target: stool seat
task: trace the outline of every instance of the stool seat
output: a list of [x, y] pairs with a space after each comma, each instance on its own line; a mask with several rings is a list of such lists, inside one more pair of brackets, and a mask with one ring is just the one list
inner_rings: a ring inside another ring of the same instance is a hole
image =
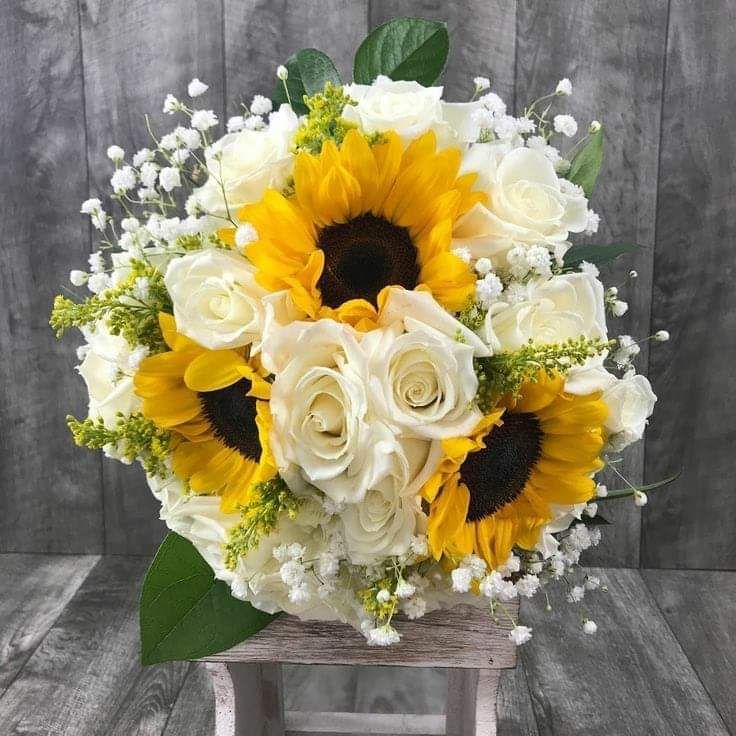
[[[213, 681], [216, 704], [216, 736], [282, 736], [286, 730], [303, 732], [447, 734], [451, 736], [493, 736], [496, 732], [496, 696], [500, 670], [516, 665], [515, 645], [508, 639], [508, 630], [493, 624], [487, 608], [463, 605], [448, 610], [436, 611], [414, 622], [395, 617], [393, 624], [401, 635], [401, 642], [387, 647], [368, 646], [363, 636], [350, 626], [333, 622], [303, 621], [284, 614], [255, 635], [227, 651], [205, 658]], [[280, 664], [372, 665], [449, 668], [446, 715], [284, 712]], [[507, 613], [516, 618], [517, 604], [506, 604]]]

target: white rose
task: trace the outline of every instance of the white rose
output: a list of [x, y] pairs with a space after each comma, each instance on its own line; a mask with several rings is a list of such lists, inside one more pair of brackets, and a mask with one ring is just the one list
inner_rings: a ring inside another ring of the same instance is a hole
[[585, 337], [605, 339], [607, 335], [605, 317], [603, 285], [592, 275], [584, 273], [575, 273], [555, 276], [548, 280], [530, 282], [527, 286], [527, 298], [523, 301], [511, 304], [502, 301], [491, 304], [481, 334], [494, 351], [514, 351], [526, 345], [530, 339], [537, 344], [559, 343], [571, 338]]
[[210, 350], [219, 350], [260, 343], [266, 318], [266, 308], [263, 299], [267, 292], [255, 283], [255, 269], [246, 259], [233, 252], [212, 248], [181, 257], [172, 261], [167, 268], [164, 281], [173, 303], [175, 317], [178, 331]]
[[626, 446], [642, 438], [647, 424], [647, 420], [652, 413], [657, 399], [647, 378], [641, 375], [630, 375], [615, 381], [604, 391], [602, 399], [609, 409], [609, 414], [605, 423], [605, 428], [609, 435], [609, 443], [615, 451], [620, 451]]
[[372, 85], [351, 84], [345, 87], [345, 91], [357, 104], [344, 107], [343, 117], [359, 126], [367, 134], [391, 131], [396, 131], [406, 142], [431, 129], [435, 131], [441, 145], [477, 140], [479, 128], [473, 121], [473, 113], [480, 107], [480, 103], [443, 103], [442, 99], [443, 87], [426, 87], [414, 81], [394, 81], [384, 76], [378, 76]]
[[490, 143], [474, 145], [468, 155], [480, 177], [479, 184], [488, 194], [486, 205], [477, 204], [455, 224], [453, 247], [467, 247], [475, 258], [484, 257], [490, 258], [498, 268], [506, 266], [505, 254], [516, 245], [544, 245], [557, 252], [564, 252], [570, 232], [583, 232], [587, 223], [587, 201], [584, 196], [563, 188], [551, 162], [541, 152], [526, 148], [504, 149], [502, 145]]
[[264, 364], [276, 368], [270, 405], [274, 421], [272, 436], [273, 451], [282, 476], [295, 492], [307, 492], [309, 484], [316, 486], [336, 502], [357, 502], [363, 498], [377, 472], [390, 464], [395, 445], [392, 434], [386, 426], [370, 419], [367, 391], [367, 361], [357, 341], [357, 333], [348, 326], [327, 319], [314, 323], [297, 323], [278, 330], [264, 349]]
[[210, 175], [204, 185], [195, 191], [196, 200], [206, 213], [220, 217], [235, 217], [238, 209], [247, 204], [258, 201], [267, 188], [282, 188], [290, 172], [293, 158], [288, 149], [299, 120], [287, 106], [275, 114], [273, 125], [263, 130], [249, 130], [228, 134], [214, 143], [207, 151], [205, 157]]
[[473, 364], [474, 352], [472, 346], [459, 342], [424, 324], [408, 317], [404, 321], [405, 333], [400, 324], [371, 333], [366, 338], [364, 346], [372, 345], [370, 364], [371, 387], [375, 403], [387, 422], [407, 435], [439, 439], [464, 435], [471, 431], [482, 416], [472, 404], [477, 392], [478, 381]]
[[116, 427], [118, 420], [118, 413], [129, 415], [137, 411], [140, 405], [140, 399], [135, 395], [133, 385], [133, 369], [130, 364], [131, 348], [123, 337], [111, 334], [105, 323], [99, 323], [94, 330], [85, 331], [88, 349], [84, 358], [78, 369], [86, 384], [89, 395], [88, 416], [94, 419], [101, 417], [106, 427], [112, 429]]

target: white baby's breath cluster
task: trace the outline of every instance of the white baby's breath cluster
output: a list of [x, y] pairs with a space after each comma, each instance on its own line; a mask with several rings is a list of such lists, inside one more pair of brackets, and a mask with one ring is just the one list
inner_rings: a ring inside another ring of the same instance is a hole
[[[217, 134], [218, 114], [200, 103], [209, 86], [193, 78], [183, 100], [167, 94], [162, 109], [176, 124], [160, 133], [149, 123], [150, 144], [130, 154], [114, 144], [106, 152], [113, 167], [107, 199], [90, 198], [80, 207], [102, 239], [87, 268], [70, 272], [71, 285], [89, 290], [99, 301], [118, 300], [148, 327], [165, 300], [179, 333], [210, 351], [247, 349], [271, 377], [272, 447], [280, 476], [302, 504], [233, 564], [227, 562], [223, 543], [241, 520], [239, 513], [224, 513], [215, 494], [193, 495], [165, 460], [163, 472], [148, 474], [167, 526], [190, 540], [235, 595], [268, 612], [282, 610], [302, 617], [340, 619], [360, 628], [371, 645], [389, 645], [400, 639], [394, 616], [416, 619], [433, 610], [463, 602], [483, 602], [517, 645], [530, 640], [533, 630], [516, 622], [510, 602], [535, 596], [549, 584], [564, 581], [569, 601], [578, 605], [601, 581], [579, 571], [580, 554], [600, 541], [596, 502], [558, 508], [534, 550], [517, 550], [495, 570], [476, 554], [460, 558], [450, 571], [433, 556], [427, 542], [428, 514], [418, 492], [436, 469], [444, 440], [468, 434], [479, 421], [477, 360], [530, 345], [579, 339], [609, 340], [606, 312], [619, 319], [628, 311], [621, 285], [604, 289], [594, 263], [568, 269], [564, 259], [575, 237], [596, 232], [600, 220], [580, 187], [566, 179], [580, 126], [565, 110], [552, 114], [573, 92], [571, 81], [562, 78], [554, 92], [527, 106], [520, 117], [512, 116], [487, 77], [477, 76], [471, 103], [445, 103], [442, 89], [378, 77], [372, 85], [347, 85], [343, 118], [368, 136], [394, 131], [406, 142], [431, 129], [441, 145], [462, 150], [461, 173], [476, 173], [476, 187], [488, 196], [460, 217], [452, 234], [452, 253], [469, 265], [474, 275], [473, 322], [447, 312], [426, 292], [389, 291], [379, 327], [366, 333], [331, 320], [310, 321], [286, 293], [265, 291], [246, 252], [260, 236], [254, 224], [238, 218], [243, 206], [258, 202], [268, 189], [287, 191], [292, 182], [295, 135], [303, 123], [291, 108], [258, 94]], [[569, 370], [565, 390], [574, 395], [600, 391], [609, 411], [605, 429], [611, 457], [642, 436], [656, 399], [647, 380], [634, 369], [641, 342], [624, 333], [607, 352]], [[139, 339], [116, 331], [106, 315], [85, 324], [80, 370], [89, 390], [89, 417], [110, 428], [141, 411], [133, 380], [142, 361], [154, 348], [142, 325]], [[108, 456], [127, 458], [123, 441], [105, 446]], [[218, 233], [224, 228], [233, 232], [233, 247], [227, 247]], [[597, 625], [585, 617], [581, 630], [594, 634]], [[633, 502], [643, 506], [647, 495], [637, 490]], [[665, 342], [670, 335], [662, 329], [652, 339]], [[606, 499], [607, 488], [598, 485], [597, 501]], [[289, 71], [280, 66], [277, 77], [286, 81]]]

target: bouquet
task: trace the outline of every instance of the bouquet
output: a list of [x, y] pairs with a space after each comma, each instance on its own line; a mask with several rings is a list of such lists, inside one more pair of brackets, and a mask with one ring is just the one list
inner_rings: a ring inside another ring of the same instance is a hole
[[[107, 152], [114, 166], [108, 199], [88, 199], [80, 208], [100, 234], [101, 248], [69, 280], [90, 293], [80, 298], [56, 297], [50, 323], [58, 335], [75, 326], [83, 335], [78, 369], [89, 391], [88, 417], [67, 419], [75, 441], [123, 462], [140, 461], [170, 531], [148, 572], [141, 600], [143, 662], [199, 657], [227, 648], [257, 631], [279, 613], [351, 623], [375, 646], [398, 641], [397, 617], [416, 619], [435, 609], [463, 603], [485, 606], [518, 645], [533, 633], [515, 619], [507, 603], [557, 581], [568, 586], [568, 600], [578, 603], [600, 580], [579, 570], [580, 553], [601, 541], [601, 504], [625, 497], [642, 506], [651, 487], [634, 486], [615, 467], [622, 449], [641, 438], [657, 397], [632, 364], [642, 340], [610, 336], [606, 321], [627, 312], [617, 286], [603, 287], [597, 268], [635, 246], [588, 244], [600, 221], [588, 204], [603, 158], [604, 130], [595, 120], [582, 132], [564, 108], [573, 86], [567, 79], [514, 117], [485, 77], [475, 77], [475, 94], [468, 102], [445, 102], [439, 79], [450, 44], [445, 24], [400, 17], [374, 30], [356, 52], [353, 83], [344, 83], [328, 56], [314, 49], [301, 50], [278, 68], [271, 98], [256, 94], [219, 136], [217, 114], [196, 104], [208, 86], [194, 78], [183, 101], [170, 93], [162, 105], [176, 126], [161, 135], [148, 127], [152, 143], [129, 156], [115, 144]], [[622, 489], [609, 491], [594, 476], [608, 464], [621, 478]], [[581, 617], [583, 631], [593, 634], [596, 623]], [[644, 339], [667, 340], [665, 330]]]

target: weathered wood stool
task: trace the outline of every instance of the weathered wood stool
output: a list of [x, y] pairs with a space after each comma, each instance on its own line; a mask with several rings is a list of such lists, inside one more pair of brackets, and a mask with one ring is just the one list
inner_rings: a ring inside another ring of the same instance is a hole
[[[451, 736], [493, 736], [496, 732], [496, 699], [500, 669], [514, 667], [516, 659], [515, 648], [505, 630], [493, 625], [487, 610], [463, 605], [448, 611], [438, 611], [416, 621], [399, 621], [395, 624], [401, 635], [401, 642], [388, 647], [369, 647], [362, 636], [349, 626], [334, 623], [304, 622], [289, 616], [282, 616], [260, 632], [236, 647], [206, 659], [213, 679], [216, 704], [216, 736], [283, 736], [285, 731], [332, 733], [397, 734], [447, 734]], [[373, 665], [449, 668], [446, 715], [385, 714], [283, 711], [281, 663]]]

